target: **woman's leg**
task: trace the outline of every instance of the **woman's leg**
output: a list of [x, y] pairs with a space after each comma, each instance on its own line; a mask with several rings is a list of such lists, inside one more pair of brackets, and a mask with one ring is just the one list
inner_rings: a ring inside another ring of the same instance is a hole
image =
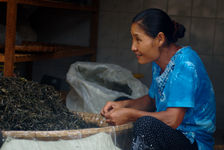
[[190, 142], [180, 131], [173, 129], [172, 128], [161, 121], [153, 117], [146, 116], [138, 119], [134, 124], [134, 129], [132, 145], [132, 150], [197, 150], [197, 145], [196, 143], [192, 144]]

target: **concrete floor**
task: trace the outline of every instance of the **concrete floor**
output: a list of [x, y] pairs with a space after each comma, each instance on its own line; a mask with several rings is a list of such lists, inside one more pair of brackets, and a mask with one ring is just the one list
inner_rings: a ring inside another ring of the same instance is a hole
[[214, 150], [224, 150], [224, 130], [217, 129], [214, 135], [215, 139], [215, 143]]

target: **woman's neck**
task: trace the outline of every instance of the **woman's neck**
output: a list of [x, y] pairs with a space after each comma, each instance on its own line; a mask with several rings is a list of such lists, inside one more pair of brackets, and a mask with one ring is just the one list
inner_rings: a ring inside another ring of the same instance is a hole
[[171, 59], [181, 47], [181, 46], [175, 44], [171, 44], [167, 46], [165, 46], [160, 48], [160, 55], [159, 59], [154, 62], [158, 63], [156, 64], [159, 65], [161, 69], [161, 73], [163, 72]]

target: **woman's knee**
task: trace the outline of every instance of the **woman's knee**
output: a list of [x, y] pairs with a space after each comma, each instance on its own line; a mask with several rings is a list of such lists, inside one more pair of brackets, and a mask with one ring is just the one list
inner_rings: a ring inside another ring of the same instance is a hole
[[154, 130], [153, 128], [155, 128], [155, 126], [159, 120], [156, 119], [156, 118], [149, 116], [142, 116], [144, 117], [140, 117], [139, 120], [138, 118], [134, 124], [134, 131], [140, 132], [144, 132], [143, 133], [147, 131], [150, 132]]
[[145, 125], [150, 126], [151, 126], [156, 123], [156, 125], [159, 120], [153, 117], [149, 116], [144, 116], [139, 118], [138, 118], [134, 124], [134, 126], [147, 126]]

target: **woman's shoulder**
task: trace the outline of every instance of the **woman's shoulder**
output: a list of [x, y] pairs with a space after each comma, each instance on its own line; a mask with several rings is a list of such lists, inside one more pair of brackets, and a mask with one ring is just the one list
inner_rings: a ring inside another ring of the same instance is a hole
[[175, 65], [176, 71], [184, 72], [185, 71], [192, 72], [200, 74], [200, 76], [204, 76], [203, 79], [206, 75], [207, 78], [207, 74], [206, 69], [200, 57], [197, 53], [197, 52], [193, 50], [190, 46], [186, 46], [188, 47], [184, 47], [180, 50], [176, 60], [175, 61]]
[[177, 51], [177, 54], [181, 54], [183, 56], [188, 56], [197, 55], [198, 56], [197, 52], [194, 50], [193, 50], [191, 46], [185, 46], [181, 48]]
[[185, 46], [181, 48], [176, 54], [177, 56], [176, 63], [180, 64], [185, 63], [190, 63], [190, 62], [194, 64], [194, 63], [198, 63], [200, 62], [201, 64], [201, 60], [199, 56], [195, 50], [193, 50], [191, 46]]

